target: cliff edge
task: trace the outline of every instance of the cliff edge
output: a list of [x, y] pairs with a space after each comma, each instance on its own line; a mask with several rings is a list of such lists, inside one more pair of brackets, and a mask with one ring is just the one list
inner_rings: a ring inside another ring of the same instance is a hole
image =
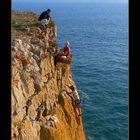
[[63, 63], [58, 63], [55, 67], [54, 62], [54, 56], [58, 53], [57, 34], [57, 28], [54, 22], [49, 23], [46, 28], [39, 27], [36, 22], [38, 17], [37, 15], [31, 12], [12, 12], [12, 46], [11, 50], [12, 54], [11, 58], [12, 78], [11, 77], [12, 83], [11, 87], [12, 99], [12, 110], [11, 114], [12, 126], [12, 140], [77, 140], [86, 140], [85, 135], [83, 129], [82, 121], [82, 117], [76, 117], [75, 108], [74, 110], [73, 102], [69, 95], [63, 92], [63, 89], [70, 93], [70, 89], [66, 85], [72, 85], [76, 86], [72, 78], [72, 75], [70, 69], [70, 62], [72, 58], [71, 56], [70, 61]]

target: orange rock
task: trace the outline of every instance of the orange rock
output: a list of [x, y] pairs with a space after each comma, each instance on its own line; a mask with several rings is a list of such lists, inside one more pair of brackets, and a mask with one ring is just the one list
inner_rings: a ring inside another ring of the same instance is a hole
[[[20, 125], [16, 124], [15, 128], [12, 128], [11, 131], [12, 140], [15, 140], [14, 133], [17, 134], [17, 129], [21, 140], [22, 139], [25, 140], [40, 140], [38, 139], [45, 140], [86, 140], [83, 128], [82, 121], [82, 117], [77, 118], [75, 110], [72, 99], [68, 95], [64, 96], [60, 93], [65, 89], [68, 93], [70, 88], [67, 88], [67, 85], [72, 85], [76, 86], [72, 78], [70, 67], [70, 63], [58, 63], [54, 67], [54, 55], [47, 51], [49, 48], [54, 48], [57, 53], [58, 49], [58, 45], [56, 41], [56, 27], [53, 21], [46, 28], [42, 29], [37, 26], [30, 27], [30, 34], [26, 31], [17, 30], [12, 33], [12, 38], [20, 38], [22, 41], [21, 48], [26, 48], [28, 44], [32, 49], [28, 49], [27, 54], [32, 53], [36, 55], [40, 58], [40, 62], [37, 62], [32, 56], [32, 59], [35, 63], [31, 63], [30, 60], [22, 56], [15, 55], [17, 65], [19, 69], [12, 65], [12, 71], [14, 74], [18, 70], [18, 76], [16, 76], [17, 80], [18, 80], [18, 84], [13, 84], [15, 80], [12, 80], [12, 89], [14, 89], [12, 93], [17, 100], [12, 100], [13, 105], [12, 108], [14, 110], [18, 109], [21, 111], [16, 116], [15, 121], [19, 121]], [[27, 22], [30, 18], [30, 22], [31, 21], [37, 20], [37, 15], [31, 12], [17, 12], [16, 15], [21, 18]], [[36, 77], [36, 75], [40, 75], [40, 79], [39, 83], [41, 91], [37, 93], [35, 93], [34, 81], [33, 76]], [[26, 67], [23, 67], [23, 63], [20, 62], [25, 60], [27, 63]], [[27, 102], [32, 95], [30, 104]], [[36, 70], [36, 64], [38, 65], [39, 70]], [[69, 59], [72, 60], [72, 54]], [[18, 51], [16, 54], [20, 54]], [[16, 120], [17, 117], [20, 120]], [[26, 108], [28, 105], [28, 109]]]

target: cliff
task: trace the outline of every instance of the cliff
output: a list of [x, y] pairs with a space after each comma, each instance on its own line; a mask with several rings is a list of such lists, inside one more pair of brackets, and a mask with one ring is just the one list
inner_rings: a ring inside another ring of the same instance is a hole
[[11, 117], [12, 121], [12, 125], [11, 132], [12, 140], [77, 140], [86, 140], [85, 135], [83, 129], [82, 121], [82, 117], [76, 117], [76, 113], [73, 105], [73, 101], [68, 94], [62, 91], [64, 90], [70, 93], [70, 89], [66, 85], [72, 85], [76, 86], [72, 78], [72, 75], [70, 69], [70, 63], [72, 56], [68, 62], [58, 63], [55, 67], [54, 62], [54, 56], [58, 53], [57, 36], [57, 30], [56, 26], [54, 22], [50, 22], [46, 28], [39, 27], [36, 22], [38, 18], [36, 14], [29, 12], [13, 12], [12, 15], [12, 50], [11, 48], [12, 56], [11, 58], [12, 78], [11, 92], [12, 96], [12, 115]]

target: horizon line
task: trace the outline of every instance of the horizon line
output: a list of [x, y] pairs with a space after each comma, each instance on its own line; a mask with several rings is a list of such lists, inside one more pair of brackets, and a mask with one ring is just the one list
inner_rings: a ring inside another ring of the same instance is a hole
[[71, 1], [67, 2], [69, 1], [65, 2], [46, 2], [32, 1], [28, 2], [30, 1], [13, 1], [12, 4], [15, 3], [25, 3], [29, 4], [27, 3], [41, 4], [70, 4], [68, 3], [75, 4], [83, 4], [88, 3], [86, 4], [90, 3], [88, 4], [95, 3], [103, 3], [104, 4], [109, 3], [113, 4], [114, 2], [114, 4], [119, 3], [127, 3], [128, 5], [128, 1], [124, 2], [126, 1], [120, 2], [121, 1], [116, 2], [118, 1], [112, 2], [85, 2], [87, 1], [83, 2], [69, 2]]

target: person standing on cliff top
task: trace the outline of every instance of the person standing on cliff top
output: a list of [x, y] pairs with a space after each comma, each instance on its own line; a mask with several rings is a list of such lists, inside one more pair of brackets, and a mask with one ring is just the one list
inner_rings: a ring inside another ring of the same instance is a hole
[[45, 10], [47, 11], [42, 12], [38, 19], [39, 23], [44, 26], [46, 26], [49, 22], [51, 19], [51, 14], [50, 16], [51, 10], [49, 9]]
[[80, 105], [80, 98], [77, 91], [74, 87], [73, 85], [69, 87], [72, 91], [73, 92], [69, 93], [69, 96], [73, 97], [73, 98], [75, 102], [75, 107], [77, 116], [81, 116], [82, 115]]

